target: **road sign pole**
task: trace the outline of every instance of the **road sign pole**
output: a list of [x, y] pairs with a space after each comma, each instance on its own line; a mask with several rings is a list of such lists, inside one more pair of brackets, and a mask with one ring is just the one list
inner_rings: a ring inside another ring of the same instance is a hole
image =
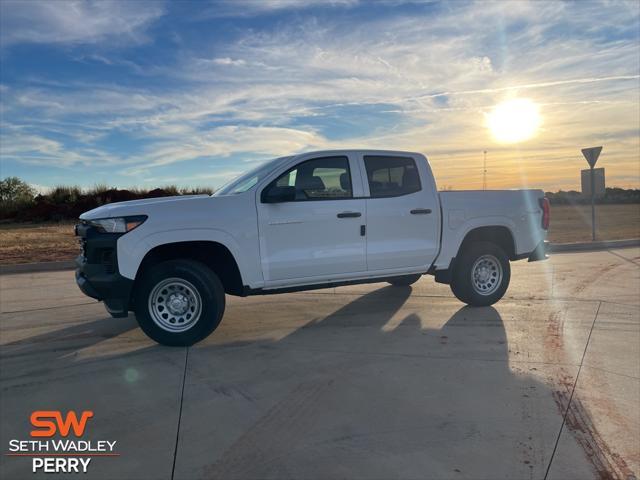
[[595, 230], [595, 188], [594, 167], [601, 152], [603, 147], [599, 146], [600, 147], [594, 147], [582, 149], [583, 156], [584, 156], [590, 166], [590, 180], [591, 200], [592, 234], [592, 241], [595, 241], [596, 237]]
[[592, 165], [590, 169], [591, 203], [591, 208], [592, 230], [592, 241], [596, 241], [595, 212], [595, 187], [594, 168]]

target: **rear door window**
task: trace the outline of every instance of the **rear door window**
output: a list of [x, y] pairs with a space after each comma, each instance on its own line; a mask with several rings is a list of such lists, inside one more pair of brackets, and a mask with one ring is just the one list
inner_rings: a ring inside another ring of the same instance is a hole
[[408, 157], [382, 156], [365, 156], [364, 160], [369, 186], [371, 198], [376, 198], [398, 196], [414, 193], [421, 190], [420, 178], [414, 158]]

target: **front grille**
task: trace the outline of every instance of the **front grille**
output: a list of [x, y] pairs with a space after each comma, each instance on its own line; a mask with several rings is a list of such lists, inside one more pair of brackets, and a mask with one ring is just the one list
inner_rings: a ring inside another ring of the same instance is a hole
[[86, 262], [86, 241], [84, 238], [80, 238], [79, 240], [80, 250], [80, 254], [85, 260]]
[[100, 262], [105, 268], [105, 273], [115, 273], [116, 270], [114, 250], [111, 248], [107, 248], [103, 249], [99, 249], [98, 253]]
[[104, 273], [109, 274], [113, 274], [117, 272], [117, 264], [116, 243], [119, 235], [115, 234], [111, 234], [97, 233], [92, 226], [85, 221], [82, 221], [75, 226], [75, 232], [78, 237], [82, 262], [87, 265], [92, 265], [101, 266]]

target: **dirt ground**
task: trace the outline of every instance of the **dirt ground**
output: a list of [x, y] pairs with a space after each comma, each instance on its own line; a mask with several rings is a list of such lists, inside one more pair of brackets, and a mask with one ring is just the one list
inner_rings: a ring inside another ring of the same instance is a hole
[[[78, 243], [73, 233], [73, 222], [55, 224], [10, 224], [0, 225], [0, 264], [9, 264], [66, 260], [74, 259], [79, 251]], [[640, 238], [640, 204], [630, 204], [628, 205], [596, 205], [597, 240], [611, 240]], [[549, 240], [556, 243], [582, 242], [591, 240], [591, 217], [590, 206], [552, 206]]]
[[68, 223], [36, 224], [6, 224], [0, 226], [0, 264], [11, 264], [52, 261], [71, 260], [79, 254], [79, 245], [73, 230], [73, 222]]

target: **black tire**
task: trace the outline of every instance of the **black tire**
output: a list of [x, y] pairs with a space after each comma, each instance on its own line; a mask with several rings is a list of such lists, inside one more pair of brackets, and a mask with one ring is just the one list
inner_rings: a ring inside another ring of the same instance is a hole
[[[498, 245], [490, 242], [478, 242], [465, 247], [455, 261], [450, 287], [455, 296], [461, 301], [471, 306], [487, 306], [492, 305], [501, 299], [507, 290], [510, 279], [510, 265], [508, 257]], [[484, 261], [488, 266], [484, 267], [479, 263], [479, 268], [484, 276], [474, 281], [472, 270], [478, 261]], [[479, 292], [485, 287], [485, 292]]]
[[397, 277], [393, 279], [388, 281], [391, 285], [396, 286], [407, 286], [411, 285], [416, 282], [421, 278], [422, 274], [416, 274], [412, 275], [409, 275]]
[[[223, 285], [216, 274], [204, 264], [196, 261], [186, 259], [161, 262], [147, 269], [135, 287], [134, 308], [138, 323], [147, 336], [165, 346], [189, 346], [205, 338], [215, 330], [220, 323], [225, 309], [225, 294]], [[170, 294], [179, 296], [177, 305], [182, 308], [171, 313], [168, 309], [174, 305], [169, 305]], [[158, 301], [158, 307], [151, 307], [149, 298], [153, 294]], [[196, 315], [188, 316], [192, 311], [199, 312], [198, 319], [192, 320]], [[170, 331], [169, 328], [187, 328], [181, 331]], [[165, 288], [160, 287], [164, 282], [169, 282]], [[159, 317], [167, 313], [167, 319]], [[191, 293], [191, 286], [196, 291]]]

